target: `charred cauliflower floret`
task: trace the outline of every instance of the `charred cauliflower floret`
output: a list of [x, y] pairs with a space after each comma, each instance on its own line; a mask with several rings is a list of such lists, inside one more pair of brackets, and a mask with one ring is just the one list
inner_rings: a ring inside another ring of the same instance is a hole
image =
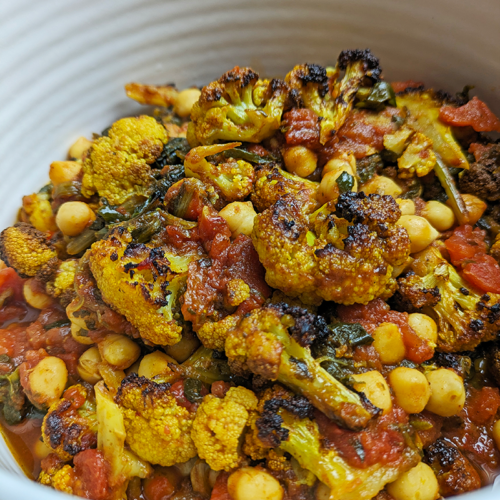
[[[320, 143], [324, 145], [343, 124], [352, 107], [355, 95], [366, 76], [378, 81], [381, 71], [378, 59], [372, 55], [369, 50], [354, 50], [352, 51], [344, 51], [339, 55], [337, 68], [326, 69], [318, 65], [308, 64], [297, 66], [287, 75], [286, 82], [289, 86], [300, 98], [301, 104], [316, 113], [320, 119]], [[345, 75], [339, 82], [335, 82], [340, 70], [345, 70]]]
[[14, 268], [21, 277], [33, 277], [48, 267], [53, 267], [58, 265], [57, 253], [55, 248], [48, 240], [46, 234], [25, 223], [18, 223], [13, 226], [6, 229], [0, 234], [0, 256], [7, 266]]
[[78, 265], [78, 261], [74, 259], [69, 259], [71, 260], [62, 261], [59, 266], [55, 274], [54, 278], [46, 283], [46, 290], [49, 295], [59, 299], [63, 305], [67, 306], [73, 299], [75, 294], [74, 285], [75, 277]]
[[394, 306], [401, 310], [412, 312], [419, 310], [435, 318], [438, 326], [438, 349], [447, 352], [454, 352], [474, 349], [481, 342], [495, 339], [500, 325], [500, 295], [489, 293], [485, 296], [461, 277], [453, 266], [443, 258], [438, 249], [431, 246], [416, 255], [407, 275], [398, 279], [398, 290], [393, 299]]
[[210, 163], [205, 157], [215, 155], [241, 145], [242, 144], [238, 142], [220, 145], [206, 146], [202, 146], [191, 149], [186, 156], [184, 161], [185, 173], [187, 177], [195, 177], [214, 187], [216, 191], [225, 201], [230, 202], [244, 199], [250, 194], [253, 184], [255, 174], [253, 166], [249, 163], [243, 160], [237, 160], [229, 158], [218, 164]]
[[340, 196], [336, 206], [326, 205], [309, 216], [302, 212], [300, 201], [286, 195], [273, 206], [256, 217], [252, 237], [257, 252], [266, 272], [266, 280], [271, 287], [278, 288], [291, 297], [300, 297], [304, 303], [319, 302], [323, 299], [344, 304], [365, 303], [378, 297], [389, 297], [393, 292], [397, 282], [391, 277], [393, 268], [407, 261], [410, 250], [410, 242], [406, 231], [395, 224], [402, 213], [392, 197], [372, 194], [368, 196], [362, 193], [344, 193]]
[[45, 444], [50, 448], [64, 461], [69, 461], [78, 453], [86, 449], [92, 448], [97, 445], [97, 424], [95, 402], [92, 391], [82, 385], [78, 384], [67, 389], [60, 400], [53, 404], [44, 418], [42, 426], [42, 437]]
[[185, 462], [195, 456], [197, 452], [191, 436], [191, 430], [195, 414], [177, 404], [175, 397], [169, 392], [170, 384], [158, 384], [144, 377], [140, 377], [133, 373], [123, 380], [115, 399], [122, 411], [127, 436], [126, 440], [132, 450], [141, 458], [153, 464], [168, 466]]
[[308, 180], [287, 172], [276, 166], [272, 167], [263, 167], [256, 172], [256, 180], [251, 197], [251, 201], [258, 212], [262, 212], [276, 203], [281, 198], [287, 194], [293, 195], [297, 199], [303, 202], [303, 211], [308, 213], [312, 212], [318, 208], [319, 204], [316, 198], [317, 192], [319, 188], [319, 183]]
[[178, 300], [184, 289], [187, 275], [173, 273], [170, 269], [168, 260], [162, 247], [151, 248], [143, 243], [133, 243], [131, 233], [123, 227], [117, 227], [107, 239], [94, 243], [88, 254], [90, 268], [105, 302], [122, 315], [137, 329], [143, 339], [153, 344], [170, 345], [177, 343], [181, 337], [182, 328], [179, 322], [180, 316]]
[[47, 187], [36, 193], [23, 197], [22, 203], [21, 220], [25, 222], [28, 222], [38, 230], [45, 232], [54, 232], [59, 231], [55, 221], [55, 215], [52, 209], [50, 195], [49, 196], [50, 191], [47, 192]]
[[279, 127], [288, 92], [286, 85], [281, 80], [259, 80], [259, 76], [252, 69], [235, 67], [220, 78], [203, 88], [200, 98], [194, 105], [191, 112], [191, 122], [188, 129], [188, 139], [192, 146], [199, 144], [205, 145], [212, 144], [219, 140], [252, 142], [257, 143], [273, 135]]
[[256, 309], [243, 319], [239, 326], [227, 334], [225, 349], [231, 369], [236, 372], [250, 371], [267, 379], [280, 382], [306, 397], [319, 409], [331, 418], [349, 428], [359, 429], [365, 426], [372, 416], [363, 406], [359, 397], [326, 372], [312, 356], [307, 346], [317, 337], [325, 336], [327, 332], [326, 322], [319, 317], [297, 307], [290, 307], [284, 304], [274, 305]]
[[240, 451], [242, 435], [249, 419], [249, 412], [256, 409], [258, 400], [253, 392], [243, 387], [231, 387], [223, 399], [211, 395], [207, 395], [198, 409], [193, 424], [191, 435], [200, 457], [205, 460], [211, 469], [228, 471], [238, 466], [244, 457]]
[[100, 196], [106, 198], [111, 205], [117, 205], [122, 203], [133, 194], [149, 195], [154, 179], [150, 166], [160, 155], [168, 139], [165, 128], [152, 117], [146, 116], [141, 116], [121, 119], [114, 123], [109, 131], [108, 136], [102, 136], [95, 141], [83, 166], [82, 195], [89, 197], [96, 193]]

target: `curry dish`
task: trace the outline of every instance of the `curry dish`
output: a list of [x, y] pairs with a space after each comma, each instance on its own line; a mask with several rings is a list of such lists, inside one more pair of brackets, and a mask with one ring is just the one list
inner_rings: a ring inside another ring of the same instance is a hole
[[201, 90], [128, 83], [127, 96], [150, 107], [140, 116], [122, 118], [91, 139], [81, 137], [70, 148], [67, 161], [53, 161], [49, 171], [50, 183], [36, 193], [24, 197], [17, 223], [0, 234], [0, 413], [4, 436], [27, 474], [45, 486], [93, 500], [431, 500], [465, 493], [492, 483], [500, 471], [500, 146], [488, 133], [500, 131], [500, 122], [483, 101], [469, 95], [470, 87], [452, 96], [413, 81], [387, 83], [382, 77], [379, 62], [369, 50], [343, 51], [332, 68], [309, 64], [294, 67], [283, 79], [262, 80], [252, 69], [236, 67]]

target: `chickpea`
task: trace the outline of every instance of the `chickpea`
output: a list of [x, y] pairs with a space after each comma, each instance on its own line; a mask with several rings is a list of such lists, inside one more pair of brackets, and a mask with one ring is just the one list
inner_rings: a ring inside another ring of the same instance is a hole
[[124, 335], [116, 334], [109, 334], [98, 344], [99, 352], [103, 360], [117, 370], [123, 370], [131, 366], [140, 356], [140, 347], [130, 338]]
[[53, 301], [52, 298], [43, 291], [43, 286], [33, 278], [26, 280], [23, 286], [23, 294], [26, 301], [29, 305], [37, 309], [43, 309], [51, 305]]
[[177, 378], [177, 373], [168, 364], [178, 365], [175, 360], [161, 351], [155, 351], [144, 356], [140, 363], [138, 373], [139, 376], [144, 376], [151, 379], [157, 376], [161, 376], [162, 379]]
[[358, 186], [357, 180], [355, 176], [349, 171], [343, 170], [336, 170], [328, 172], [324, 175], [321, 181], [317, 196], [319, 202], [324, 204], [330, 201], [335, 201], [339, 197], [340, 193], [339, 187], [337, 181], [340, 176], [345, 172], [352, 176], [353, 181], [353, 185], [351, 189], [352, 192], [357, 192]]
[[323, 483], [318, 481], [318, 483], [316, 487], [315, 495], [315, 499], [318, 500], [330, 500], [331, 496], [331, 490], [327, 485]]
[[397, 480], [389, 484], [386, 488], [388, 493], [396, 500], [436, 500], [439, 496], [439, 484], [432, 469], [428, 465], [421, 462], [413, 468], [399, 476]]
[[83, 380], [91, 384], [94, 384], [101, 380], [102, 378], [99, 372], [99, 365], [102, 361], [98, 348], [94, 346], [89, 349], [83, 353], [80, 357], [78, 362], [77, 369], [78, 373]]
[[201, 94], [200, 90], [196, 88], [190, 88], [182, 91], [177, 95], [174, 106], [174, 112], [181, 117], [188, 117], [191, 113], [192, 107], [198, 100]]
[[416, 210], [414, 201], [409, 199], [403, 199], [399, 198], [395, 200], [398, 204], [402, 215], [415, 215]]
[[243, 234], [249, 236], [253, 230], [254, 220], [257, 215], [253, 207], [253, 203], [249, 201], [247, 202], [233, 202], [224, 207], [218, 214], [225, 219], [231, 231], [233, 237]]
[[408, 321], [409, 325], [415, 332], [419, 337], [426, 340], [430, 343], [436, 345], [438, 338], [438, 328], [436, 322], [432, 318], [425, 314], [419, 313], [413, 313], [408, 315]]
[[395, 364], [400, 362], [404, 359], [406, 351], [401, 332], [397, 325], [390, 323], [381, 323], [375, 330], [373, 333], [373, 346], [377, 352], [383, 364]]
[[322, 174], [323, 176], [327, 173], [333, 171], [345, 171], [353, 175], [356, 173], [356, 161], [354, 155], [350, 154], [343, 154], [342, 156], [333, 158], [327, 162], [323, 168]]
[[415, 369], [403, 367], [398, 367], [389, 373], [389, 381], [394, 392], [397, 403], [408, 413], [419, 413], [424, 410], [429, 400], [431, 393], [429, 384], [424, 374]]
[[49, 174], [50, 179], [53, 185], [55, 186], [62, 183], [74, 181], [78, 179], [82, 170], [82, 166], [81, 163], [74, 161], [55, 161], [50, 165]]
[[44, 441], [37, 439], [34, 446], [34, 455], [40, 460], [44, 458], [54, 451], [53, 449], [46, 445]]
[[85, 152], [92, 146], [92, 143], [93, 142], [82, 136], [80, 136], [70, 148], [68, 152], [68, 157], [74, 159], [81, 160]]
[[468, 194], [462, 194], [462, 198], [465, 204], [468, 211], [469, 217], [469, 224], [474, 225], [482, 216], [487, 208], [487, 204], [482, 200], [474, 195]]
[[191, 354], [199, 347], [200, 343], [197, 337], [193, 333], [189, 332], [183, 332], [182, 338], [178, 343], [171, 346], [165, 347], [165, 352], [175, 360], [176, 362], [181, 363], [188, 359]]
[[493, 438], [496, 444], [498, 450], [500, 450], [500, 419], [495, 422], [495, 423], [492, 430]]
[[463, 408], [465, 400], [465, 390], [463, 380], [456, 373], [449, 369], [441, 368], [430, 372], [426, 376], [431, 388], [431, 396], [427, 404], [425, 409], [444, 417], [449, 417], [458, 414]]
[[412, 215], [404, 215], [398, 220], [397, 224], [405, 228], [408, 233], [410, 240], [410, 249], [411, 253], [415, 253], [425, 249], [426, 248], [439, 237], [439, 232], [423, 217]]
[[392, 407], [391, 395], [390, 392], [389, 387], [385, 379], [379, 371], [375, 370], [364, 373], [355, 374], [351, 377], [355, 380], [354, 389], [359, 392], [363, 392], [371, 403], [375, 406], [383, 410], [383, 414], [386, 414]]
[[88, 345], [94, 344], [94, 342], [88, 335], [88, 330], [85, 328], [80, 328], [80, 324], [74, 323], [72, 320], [71, 325], [71, 333], [74, 340], [81, 344]]
[[77, 201], [70, 201], [61, 205], [56, 216], [56, 224], [65, 236], [76, 236], [81, 233], [84, 229], [94, 221], [96, 217], [94, 213], [86, 203]]
[[452, 209], [446, 205], [436, 200], [432, 200], [427, 202], [422, 214], [422, 215], [433, 227], [439, 231], [445, 231], [451, 228], [456, 222], [454, 214]]
[[283, 500], [283, 490], [280, 484], [275, 478], [265, 471], [251, 467], [244, 467], [236, 471], [229, 476], [228, 483], [228, 494], [235, 500]]
[[284, 149], [283, 157], [285, 165], [288, 172], [302, 177], [306, 177], [312, 174], [316, 170], [317, 164], [317, 155], [311, 150], [303, 146], [295, 146]]
[[373, 194], [390, 195], [396, 198], [402, 194], [402, 188], [394, 181], [390, 178], [385, 176], [381, 176], [375, 175], [374, 177], [362, 185], [360, 190], [367, 194]]
[[53, 356], [49, 356], [42, 359], [35, 367], [29, 375], [29, 379], [30, 391], [33, 396], [33, 403], [40, 407], [48, 406], [60, 399], [66, 386], [68, 378], [68, 372], [64, 361], [59, 358]]

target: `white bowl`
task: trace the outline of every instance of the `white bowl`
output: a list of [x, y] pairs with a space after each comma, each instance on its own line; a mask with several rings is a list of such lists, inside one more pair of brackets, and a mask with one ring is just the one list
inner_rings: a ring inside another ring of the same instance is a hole
[[[393, 80], [415, 79], [454, 93], [467, 84], [476, 84], [475, 92], [500, 114], [500, 42], [499, 38], [500, 4], [499, 0], [421, 0], [417, 1], [387, 0], [272, 0], [181, 0], [2, 0], [0, 4], [0, 197], [3, 201], [0, 228], [13, 223], [22, 196], [35, 191], [47, 181], [48, 166], [53, 160], [64, 159], [69, 145], [79, 136], [99, 132], [120, 116], [137, 113], [140, 107], [125, 97], [123, 85], [131, 80], [152, 83], [176, 82], [180, 87], [206, 83], [236, 65], [249, 65], [269, 76], [284, 75], [294, 64], [303, 62], [334, 63], [341, 49], [370, 47], [381, 60], [386, 76]], [[0, 441], [0, 499], [56, 499], [60, 494], [24, 479], [4, 442]], [[463, 497], [473, 500], [500, 498], [500, 487], [484, 489]]]

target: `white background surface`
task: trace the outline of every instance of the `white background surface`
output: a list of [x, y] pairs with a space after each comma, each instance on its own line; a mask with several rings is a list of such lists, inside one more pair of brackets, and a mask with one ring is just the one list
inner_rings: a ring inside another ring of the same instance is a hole
[[[37, 190], [47, 179], [50, 161], [65, 159], [67, 148], [78, 136], [100, 131], [120, 116], [137, 112], [139, 107], [125, 98], [123, 84], [135, 80], [150, 83], [176, 82], [180, 87], [208, 82], [236, 64], [249, 65], [269, 76], [283, 75], [295, 64], [306, 62], [334, 63], [340, 50], [369, 47], [380, 59], [388, 79], [414, 79], [454, 93], [467, 84], [476, 84], [475, 92], [500, 114], [500, 0], [494, 0], [363, 0], [271, 0], [186, 0], [180, 1], [138, 0], [0, 0], [0, 198], [2, 205], [0, 224], [2, 228], [12, 223], [23, 195]], [[24, 481], [0, 470], [0, 499], [57, 498], [56, 493]], [[0, 467], [12, 471], [16, 469], [7, 449], [0, 442]], [[500, 493], [489, 490], [476, 493], [466, 498], [486, 500], [500, 499]]]

